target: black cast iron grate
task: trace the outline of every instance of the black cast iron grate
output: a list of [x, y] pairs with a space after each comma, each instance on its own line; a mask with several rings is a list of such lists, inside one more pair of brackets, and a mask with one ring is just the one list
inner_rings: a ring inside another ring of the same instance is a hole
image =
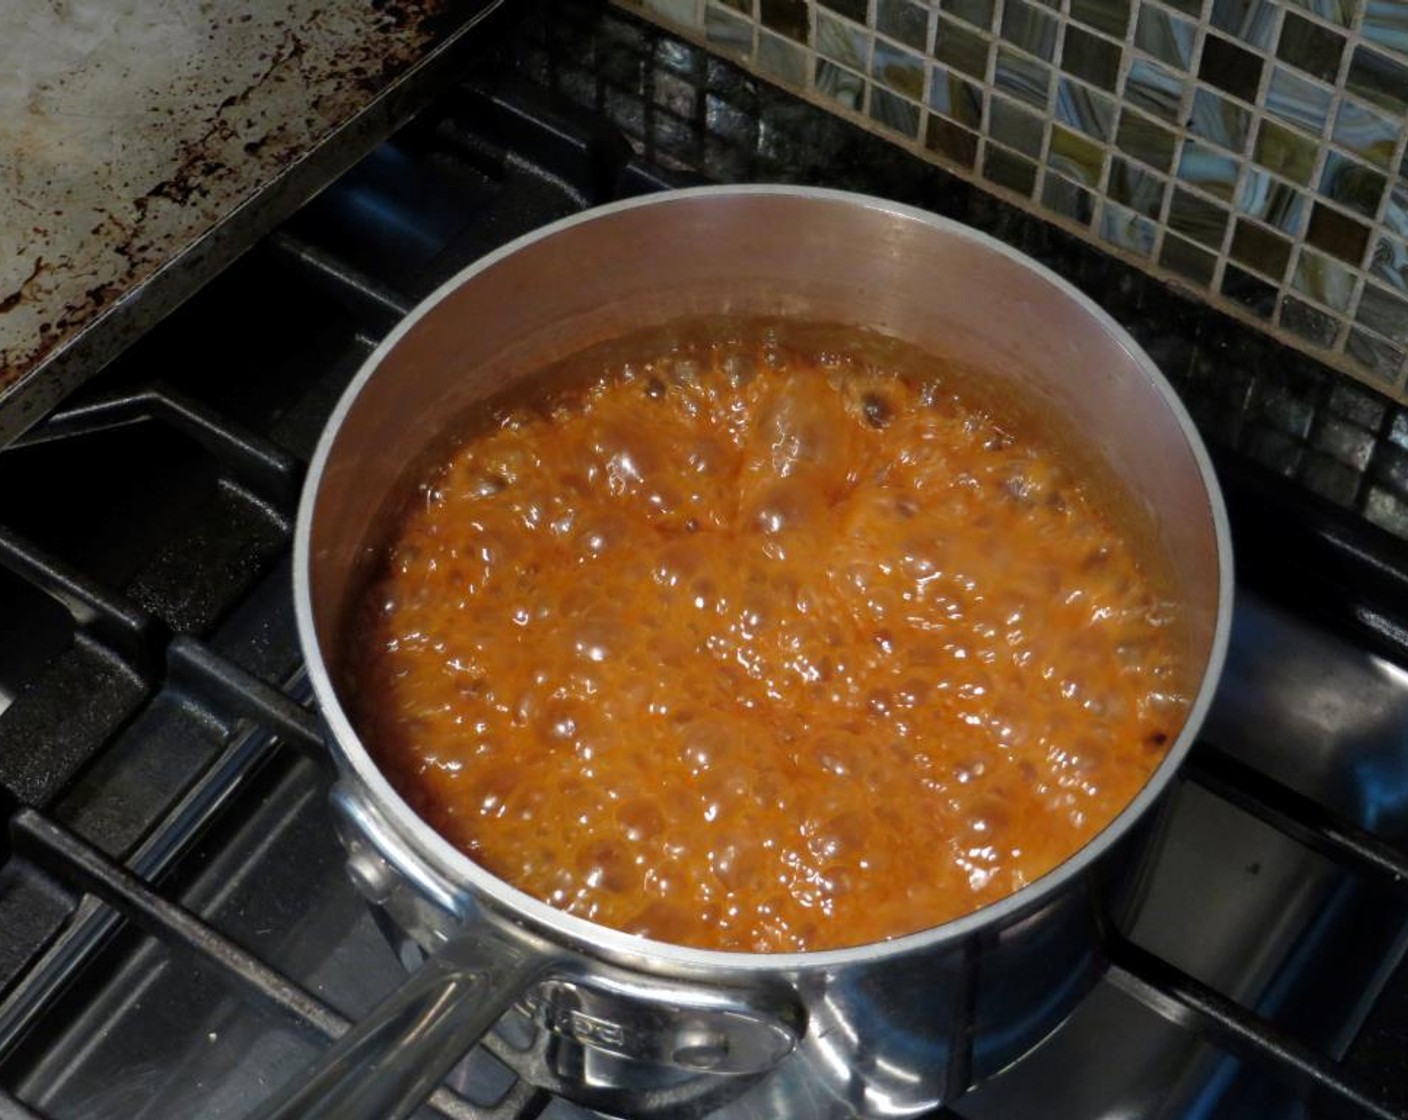
[[[348, 1021], [329, 1003], [181, 901], [220, 838], [295, 771], [326, 787], [315, 721], [303, 705], [289, 598], [288, 544], [303, 462], [337, 393], [380, 336], [424, 293], [475, 256], [539, 224], [596, 202], [688, 181], [718, 169], [673, 158], [654, 170], [598, 116], [564, 108], [507, 66], [496, 83], [458, 90], [296, 219], [0, 460], [0, 589], [29, 640], [28, 652], [0, 654], [0, 808], [6, 822], [0, 892], [0, 1116], [54, 1118], [19, 1090], [47, 1063], [94, 981], [132, 949], [137, 930], [320, 1039], [335, 1037]], [[1399, 665], [1408, 665], [1408, 636], [1398, 610], [1408, 572], [1388, 538], [1231, 452], [1219, 463], [1231, 500], [1243, 575], [1266, 594], [1300, 602], [1307, 577], [1316, 583], [1315, 613]], [[1111, 981], [1158, 1013], [1295, 1086], [1369, 1117], [1408, 1119], [1401, 1070], [1355, 1071], [1131, 942], [1113, 944]], [[1408, 892], [1408, 853], [1204, 743], [1185, 777], [1361, 875]], [[448, 1117], [535, 1117], [551, 1104], [544, 1094], [517, 1083], [488, 1106], [443, 1088], [430, 1105]], [[1183, 385], [1196, 394], [1197, 368], [1217, 359], [1200, 350]], [[1139, 307], [1147, 333], [1162, 304], [1150, 295]], [[895, 193], [850, 171], [843, 184]], [[930, 169], [935, 191], [966, 192]], [[1195, 313], [1171, 303], [1173, 330]], [[295, 340], [269, 358], [269, 339]], [[622, 17], [599, 15], [621, 38]], [[1244, 346], [1221, 358], [1235, 368]]]

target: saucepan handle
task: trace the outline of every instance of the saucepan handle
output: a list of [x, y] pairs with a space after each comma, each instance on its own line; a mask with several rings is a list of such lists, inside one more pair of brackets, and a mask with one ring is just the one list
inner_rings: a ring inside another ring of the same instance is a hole
[[452, 1067], [472, 1048], [534, 981], [550, 970], [550, 960], [485, 928], [461, 934], [428, 959], [410, 979], [334, 1043], [308, 1073], [295, 1076], [292, 1083], [250, 1116], [249, 1120], [403, 1120], [432, 1093]]

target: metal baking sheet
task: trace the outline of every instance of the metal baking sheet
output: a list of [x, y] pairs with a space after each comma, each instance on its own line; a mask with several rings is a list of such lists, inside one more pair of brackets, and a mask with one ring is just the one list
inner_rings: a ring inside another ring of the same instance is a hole
[[451, 73], [450, 59], [496, 0], [213, 0], [7, 0], [0, 8], [0, 445], [9, 441], [403, 120]]

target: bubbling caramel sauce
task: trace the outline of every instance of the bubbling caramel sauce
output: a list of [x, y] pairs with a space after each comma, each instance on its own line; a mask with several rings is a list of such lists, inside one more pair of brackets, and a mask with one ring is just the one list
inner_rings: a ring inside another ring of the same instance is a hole
[[1177, 615], [1098, 485], [1072, 468], [1057, 439], [939, 360], [863, 332], [732, 321], [640, 336], [583, 353], [534, 384], [550, 388], [490, 408], [416, 490], [358, 615], [353, 707], [360, 732], [394, 784], [431, 824], [493, 874], [560, 909], [609, 926], [677, 944], [757, 953], [835, 948], [903, 935], [957, 917], [1008, 895], [1066, 860], [1125, 807], [1166, 753], [1188, 706]]

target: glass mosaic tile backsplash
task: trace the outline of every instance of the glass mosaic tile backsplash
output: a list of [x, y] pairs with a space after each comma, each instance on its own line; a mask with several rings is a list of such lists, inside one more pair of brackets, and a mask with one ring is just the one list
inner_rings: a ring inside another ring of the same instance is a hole
[[824, 0], [619, 0], [619, 2], [957, 171], [1185, 287], [1401, 400], [1408, 392], [1408, 0]]

